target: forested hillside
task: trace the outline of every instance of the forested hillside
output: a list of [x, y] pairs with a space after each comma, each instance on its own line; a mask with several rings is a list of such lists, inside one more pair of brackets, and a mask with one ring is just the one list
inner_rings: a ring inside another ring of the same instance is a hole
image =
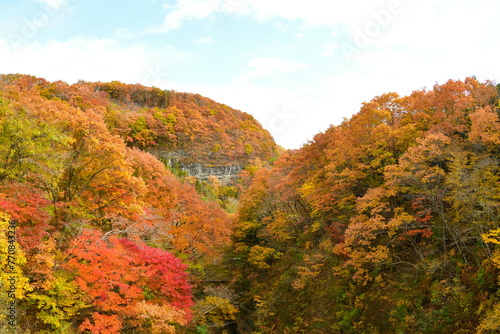
[[499, 178], [500, 128], [497, 87], [468, 78], [464, 81], [450, 81], [431, 90], [419, 90], [404, 98], [392, 93], [381, 95], [364, 104], [352, 118], [319, 134], [302, 148], [282, 155], [271, 169], [261, 169], [242, 198], [231, 247], [226, 261], [236, 276], [233, 286], [240, 296], [241, 327], [246, 332], [277, 333], [497, 333], [500, 329], [499, 271], [500, 265], [500, 207]]
[[[500, 159], [499, 87], [473, 78], [445, 83], [404, 96], [389, 92], [363, 104], [359, 112], [341, 124], [333, 126], [297, 150], [280, 151], [267, 131], [251, 116], [201, 96], [117, 82], [67, 84], [24, 75], [0, 75], [0, 293], [0, 332], [27, 333], [220, 333], [495, 333], [500, 331]], [[225, 185], [217, 178], [198, 179], [188, 175], [189, 168], [204, 168], [204, 173], [217, 166], [242, 171]]]
[[[2, 329], [26, 333], [173, 333], [182, 328], [193, 333], [209, 327], [222, 327], [233, 319], [236, 309], [230, 302], [231, 295], [226, 287], [204, 282], [227, 280], [220, 264], [222, 249], [229, 244], [232, 225], [231, 215], [221, 207], [231, 199], [234, 203], [242, 186], [235, 180], [233, 184], [219, 185], [217, 178], [201, 183], [183, 174], [175, 164], [167, 168], [166, 157], [184, 163], [238, 164], [249, 169], [246, 174], [276, 156], [277, 148], [271, 136], [251, 116], [200, 96], [118, 83], [79, 83], [74, 85], [21, 75], [0, 76], [0, 260], [2, 284], [0, 299]], [[159, 160], [147, 150], [163, 153]]]
[[69, 106], [85, 111], [89, 111], [99, 114], [107, 126], [111, 134], [120, 136], [129, 147], [135, 147], [149, 151], [159, 151], [184, 163], [223, 164], [243, 164], [256, 158], [266, 161], [276, 156], [277, 148], [271, 135], [249, 114], [236, 110], [197, 94], [183, 93], [151, 87], [124, 84], [116, 81], [107, 83], [81, 81], [72, 85], [60, 81], [48, 83], [45, 79], [22, 75], [2, 75], [0, 79], [0, 87], [4, 89], [33, 90], [35, 94], [50, 100], [66, 102]]

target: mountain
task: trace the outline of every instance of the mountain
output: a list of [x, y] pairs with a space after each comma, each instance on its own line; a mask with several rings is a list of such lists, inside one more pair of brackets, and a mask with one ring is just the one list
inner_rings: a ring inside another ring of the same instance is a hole
[[378, 96], [363, 105], [358, 113], [338, 126], [333, 126], [299, 149], [283, 154], [271, 168], [261, 169], [241, 199], [232, 245], [227, 254], [227, 264], [236, 277], [233, 287], [239, 298], [240, 310], [239, 327], [243, 333], [490, 333], [500, 331], [499, 269], [500, 201], [499, 193], [500, 167], [500, 148], [499, 89], [492, 83], [468, 78], [464, 81], [451, 80], [430, 90], [418, 90], [407, 96], [390, 93]]
[[183, 93], [151, 87], [125, 84], [115, 81], [107, 83], [81, 81], [72, 85], [60, 81], [48, 83], [45, 79], [22, 75], [2, 75], [0, 79], [0, 87], [18, 86], [21, 90], [29, 87], [37, 90], [39, 95], [50, 100], [59, 100], [83, 111], [92, 111], [102, 117], [111, 134], [121, 136], [129, 147], [134, 147], [152, 153], [170, 166], [177, 166], [193, 176], [205, 179], [213, 175], [226, 182], [237, 177], [244, 167], [257, 160], [266, 162], [276, 158], [278, 154], [278, 148], [269, 132], [262, 128], [261, 124], [249, 114], [234, 109], [197, 94]]
[[0, 317], [1, 327], [21, 332], [44, 333], [127, 333], [174, 332], [181, 327], [189, 331], [199, 331], [207, 324], [222, 326], [233, 318], [237, 311], [230, 301], [232, 297], [225, 286], [206, 287], [204, 283], [225, 280], [227, 275], [221, 265], [222, 250], [229, 245], [233, 219], [231, 214], [222, 208], [236, 207], [239, 189], [255, 168], [275, 158], [278, 149], [269, 133], [251, 116], [195, 94], [180, 93], [136, 85], [127, 85], [117, 82], [68, 84], [25, 75], [1, 75], [0, 80], [0, 236], [1, 281], [12, 283], [0, 292], [0, 305], [4, 311]]

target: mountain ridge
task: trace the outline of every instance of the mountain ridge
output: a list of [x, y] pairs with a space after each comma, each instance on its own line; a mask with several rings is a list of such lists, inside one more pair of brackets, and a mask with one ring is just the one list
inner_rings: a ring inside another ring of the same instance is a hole
[[[126, 84], [116, 81], [106, 83], [80, 81], [72, 85], [59, 81], [50, 82], [44, 79], [26, 75], [11, 74], [0, 76], [0, 88], [11, 85], [38, 90], [40, 95], [48, 99], [58, 99], [83, 110], [94, 110], [102, 115], [111, 132], [123, 138], [128, 146], [139, 148], [152, 153], [163, 159], [168, 159], [180, 164], [191, 174], [201, 165], [205, 168], [212, 166], [229, 166], [234, 165], [241, 169], [257, 160], [268, 162], [276, 158], [280, 150], [272, 137], [253, 116], [194, 93], [183, 93], [135, 84]], [[235, 179], [235, 174], [220, 177], [226, 179]]]

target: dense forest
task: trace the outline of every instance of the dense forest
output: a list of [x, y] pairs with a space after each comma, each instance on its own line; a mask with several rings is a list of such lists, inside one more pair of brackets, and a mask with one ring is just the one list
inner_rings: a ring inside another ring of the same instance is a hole
[[[79, 82], [72, 85], [24, 75], [4, 75], [0, 77], [0, 304], [0, 333], [217, 333], [495, 333], [500, 331], [500, 157], [500, 90], [493, 82], [479, 82], [474, 78], [448, 82], [404, 96], [389, 92], [363, 104], [359, 112], [339, 125], [331, 126], [298, 150], [283, 150], [252, 116], [201, 96], [117, 82]], [[226, 182], [215, 177], [200, 179], [188, 173], [189, 165], [238, 166], [242, 173]]]
[[[278, 149], [272, 138], [253, 117], [200, 96], [118, 83], [79, 83], [72, 85], [21, 75], [0, 76], [0, 259], [2, 286], [0, 299], [2, 330], [23, 333], [172, 333], [180, 331], [203, 333], [214, 327], [222, 327], [234, 320], [237, 312], [229, 286], [216, 283], [229, 281], [222, 265], [223, 249], [229, 245], [232, 231], [235, 202], [255, 171], [277, 156]], [[178, 164], [191, 162], [222, 165], [239, 164], [245, 167], [238, 182], [221, 184], [217, 178], [199, 181], [185, 174]]]

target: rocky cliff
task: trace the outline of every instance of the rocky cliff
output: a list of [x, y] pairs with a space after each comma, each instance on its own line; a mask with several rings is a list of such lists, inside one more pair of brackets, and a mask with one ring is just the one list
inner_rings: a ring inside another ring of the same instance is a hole
[[181, 164], [180, 167], [183, 171], [187, 172], [189, 176], [193, 176], [200, 180], [206, 181], [211, 176], [216, 176], [223, 185], [237, 178], [240, 173], [243, 169], [243, 166], [239, 165], [217, 166], [208, 166], [200, 164], [193, 164], [185, 165]]
[[186, 163], [180, 162], [178, 158], [174, 155], [164, 152], [153, 151], [152, 153], [165, 163], [169, 169], [177, 169], [185, 173], [187, 176], [194, 177], [202, 181], [207, 181], [212, 176], [216, 176], [221, 184], [226, 184], [233, 180], [237, 179], [244, 167], [242, 164], [219, 165], [196, 163]]

